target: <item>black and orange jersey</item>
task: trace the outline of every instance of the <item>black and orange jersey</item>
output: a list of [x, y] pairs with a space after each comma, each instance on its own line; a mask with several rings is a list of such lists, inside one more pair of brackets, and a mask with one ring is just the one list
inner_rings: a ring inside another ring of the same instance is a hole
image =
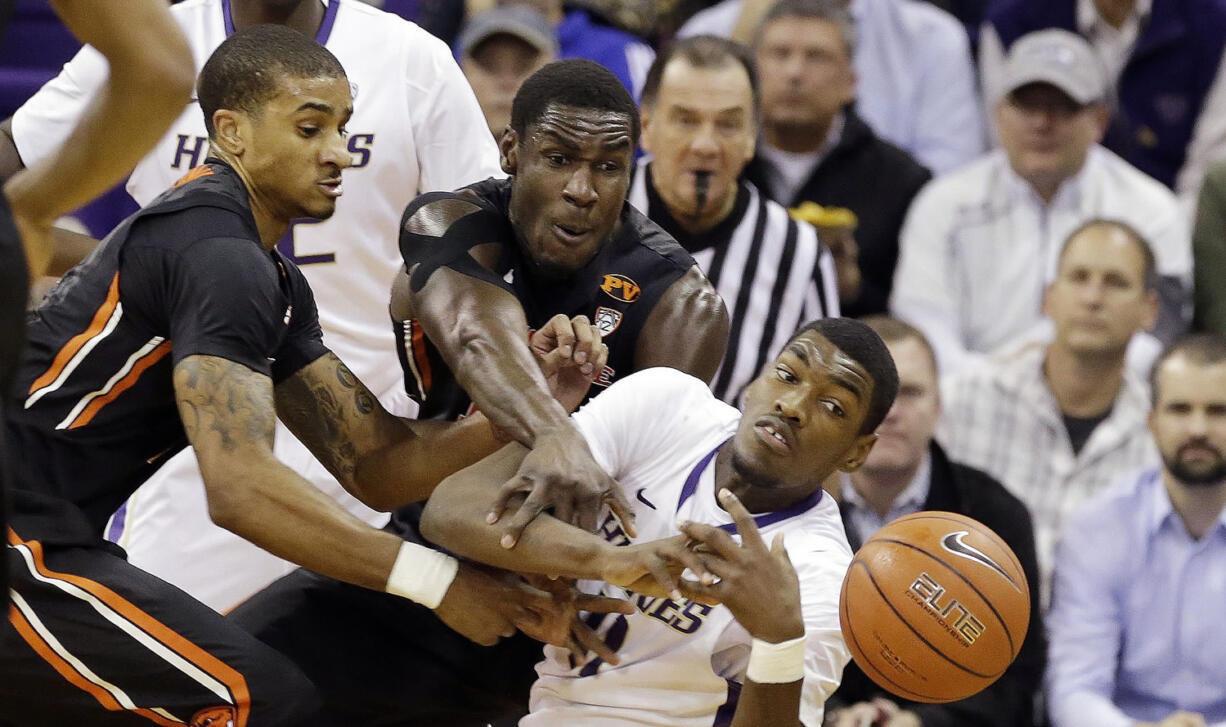
[[[21, 361], [9, 406], [8, 437], [16, 454], [15, 485], [19, 491], [13, 522], [22, 522], [22, 491], [39, 495], [34, 499], [67, 501], [80, 510], [96, 536], [112, 512], [167, 458], [187, 444], [177, 410], [172, 381], [173, 366], [192, 354], [223, 357], [280, 381], [325, 353], [313, 298], [306, 280], [291, 262], [261, 246], [243, 182], [229, 165], [212, 159], [138, 213], [127, 219], [51, 291], [29, 320], [29, 342]], [[38, 537], [79, 535], [80, 527], [46, 527], [47, 517], [41, 517]]]
[[[588, 264], [566, 279], [535, 277], [509, 219], [511, 179], [492, 179], [470, 185], [457, 193], [429, 193], [409, 204], [402, 221], [401, 251], [408, 269], [414, 269], [413, 284], [418, 288], [431, 270], [446, 266], [507, 290], [520, 301], [529, 326], [535, 331], [556, 314], [585, 315], [600, 329], [603, 341], [609, 348], [609, 361], [589, 393], [590, 398], [617, 379], [634, 371], [637, 339], [648, 316], [669, 286], [695, 265], [692, 257], [666, 232], [627, 203], [622, 210], [619, 229]], [[429, 341], [416, 321], [394, 321], [407, 393], [421, 404], [419, 417], [453, 419], [468, 412], [471, 402], [454, 378], [436, 347]], [[425, 238], [405, 232], [404, 225], [421, 206], [447, 198], [459, 199], [483, 208], [460, 219], [440, 238]], [[473, 246], [490, 242], [501, 243], [500, 259], [492, 271], [478, 265], [468, 253]]]

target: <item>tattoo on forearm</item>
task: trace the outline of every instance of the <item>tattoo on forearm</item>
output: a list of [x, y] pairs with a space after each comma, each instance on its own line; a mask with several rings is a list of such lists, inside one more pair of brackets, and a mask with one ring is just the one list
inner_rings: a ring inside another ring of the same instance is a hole
[[342, 362], [338, 360], [336, 364], [336, 373], [337, 379], [342, 386], [354, 391], [354, 403], [358, 412], [362, 414], [370, 414], [374, 409], [376, 403], [373, 396], [358, 380], [349, 368]]
[[191, 356], [179, 363], [174, 370], [175, 385], [180, 416], [190, 440], [194, 443], [210, 432], [217, 436], [223, 451], [230, 452], [243, 443], [265, 439], [271, 447], [275, 412], [271, 385], [266, 378], [237, 363], [211, 356]]
[[328, 355], [279, 385], [277, 395], [278, 409], [283, 420], [320, 460], [338, 477], [350, 476], [355, 472], [358, 449], [352, 437], [358, 432], [369, 431], [371, 413], [382, 413], [375, 398], [346, 366], [333, 353]]

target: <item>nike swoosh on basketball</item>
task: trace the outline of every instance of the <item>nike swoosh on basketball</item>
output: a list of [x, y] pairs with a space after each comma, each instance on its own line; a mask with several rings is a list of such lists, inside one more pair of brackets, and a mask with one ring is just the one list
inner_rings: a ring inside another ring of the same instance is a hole
[[636, 498], [641, 502], [649, 507], [654, 510], [657, 510], [656, 506], [646, 499], [643, 494], [646, 488], [640, 488], [636, 494]]
[[962, 541], [970, 532], [962, 530], [949, 533], [941, 541], [942, 547], [949, 552], [960, 557], [977, 562], [990, 568], [1004, 577], [1016, 590], [1021, 591], [1021, 589], [1008, 572], [987, 555]]

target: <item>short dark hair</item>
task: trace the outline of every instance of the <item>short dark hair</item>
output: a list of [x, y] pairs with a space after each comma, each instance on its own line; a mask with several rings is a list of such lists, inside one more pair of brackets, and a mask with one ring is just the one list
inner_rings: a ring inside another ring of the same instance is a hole
[[1152, 247], [1143, 235], [1132, 225], [1122, 220], [1110, 218], [1094, 218], [1084, 222], [1066, 236], [1057, 259], [1061, 262], [1072, 242], [1082, 233], [1092, 228], [1099, 227], [1112, 227], [1125, 233], [1135, 244], [1143, 259], [1143, 267], [1142, 271], [1143, 283], [1146, 290], [1153, 290], [1157, 287], [1158, 277], [1155, 258]]
[[763, 30], [770, 22], [787, 17], [797, 17], [815, 19], [832, 23], [837, 27], [849, 57], [853, 56], [857, 41], [857, 30], [846, 0], [779, 0], [765, 15], [755, 30], [752, 43], [756, 47], [760, 41]]
[[790, 343], [809, 331], [817, 332], [862, 366], [863, 366], [874, 382], [868, 409], [860, 429], [861, 434], [873, 433], [888, 413], [897, 394], [899, 384], [897, 371], [893, 359], [881, 338], [872, 328], [858, 320], [846, 318], [823, 318], [802, 325], [790, 339]]
[[1166, 347], [1155, 362], [1150, 372], [1151, 405], [1156, 405], [1159, 397], [1158, 377], [1159, 371], [1165, 362], [1178, 355], [1185, 357], [1201, 367], [1226, 362], [1226, 339], [1221, 334], [1209, 332], [1184, 335], [1177, 339]]
[[607, 111], [627, 116], [632, 126], [632, 141], [637, 147], [640, 131], [638, 111], [633, 99], [619, 79], [604, 66], [586, 59], [567, 59], [549, 63], [530, 76], [521, 86], [512, 103], [510, 126], [517, 134], [521, 143], [525, 140], [528, 126], [539, 120], [549, 106], [553, 104], [569, 106], [577, 108]]
[[745, 69], [750, 85], [753, 102], [752, 112], [756, 116], [760, 98], [759, 80], [755, 60], [747, 47], [728, 39], [711, 35], [698, 35], [678, 41], [659, 53], [656, 57], [646, 76], [640, 100], [642, 106], [653, 106], [656, 102], [664, 70], [671, 61], [679, 56], [695, 68], [718, 69], [732, 63], [738, 63]]
[[879, 335], [885, 343], [897, 342], [905, 340], [915, 340], [924, 350], [931, 363], [934, 374], [939, 375], [939, 368], [935, 351], [926, 336], [920, 330], [908, 323], [884, 314], [875, 314], [861, 317], [861, 321]]
[[197, 86], [197, 93], [210, 139], [214, 135], [213, 116], [218, 109], [238, 110], [257, 117], [266, 102], [280, 91], [279, 81], [284, 78], [347, 78], [344, 69], [334, 55], [313, 39], [284, 26], [274, 25], [258, 25], [235, 32], [214, 51], [201, 70]]

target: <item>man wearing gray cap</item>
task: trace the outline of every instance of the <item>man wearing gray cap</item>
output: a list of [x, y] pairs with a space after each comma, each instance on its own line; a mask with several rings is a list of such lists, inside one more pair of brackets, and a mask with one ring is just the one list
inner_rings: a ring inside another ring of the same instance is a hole
[[456, 42], [456, 50], [461, 68], [475, 93], [492, 134], [497, 140], [510, 122], [512, 101], [523, 81], [538, 69], [557, 58], [558, 44], [554, 29], [542, 14], [527, 6], [509, 5], [492, 8], [469, 19], [461, 31]]
[[1061, 242], [1078, 226], [1095, 217], [1128, 222], [1153, 248], [1158, 276], [1159, 316], [1155, 327], [1132, 338], [1128, 361], [1138, 371], [1146, 371], [1162, 345], [1187, 328], [1191, 285], [1190, 235], [1173, 193], [1098, 144], [1108, 123], [1106, 74], [1086, 40], [1064, 30], [1043, 30], [1020, 38], [1012, 47], [1005, 64], [1003, 94], [994, 108], [1002, 146], [956, 171], [937, 177], [921, 191], [910, 209], [900, 237], [900, 253], [890, 305], [893, 314], [922, 330], [934, 346], [942, 372], [954, 373], [972, 368], [992, 355], [1010, 352], [1027, 343], [1051, 339], [1051, 329], [1040, 313], [1043, 286], [1053, 279]]

